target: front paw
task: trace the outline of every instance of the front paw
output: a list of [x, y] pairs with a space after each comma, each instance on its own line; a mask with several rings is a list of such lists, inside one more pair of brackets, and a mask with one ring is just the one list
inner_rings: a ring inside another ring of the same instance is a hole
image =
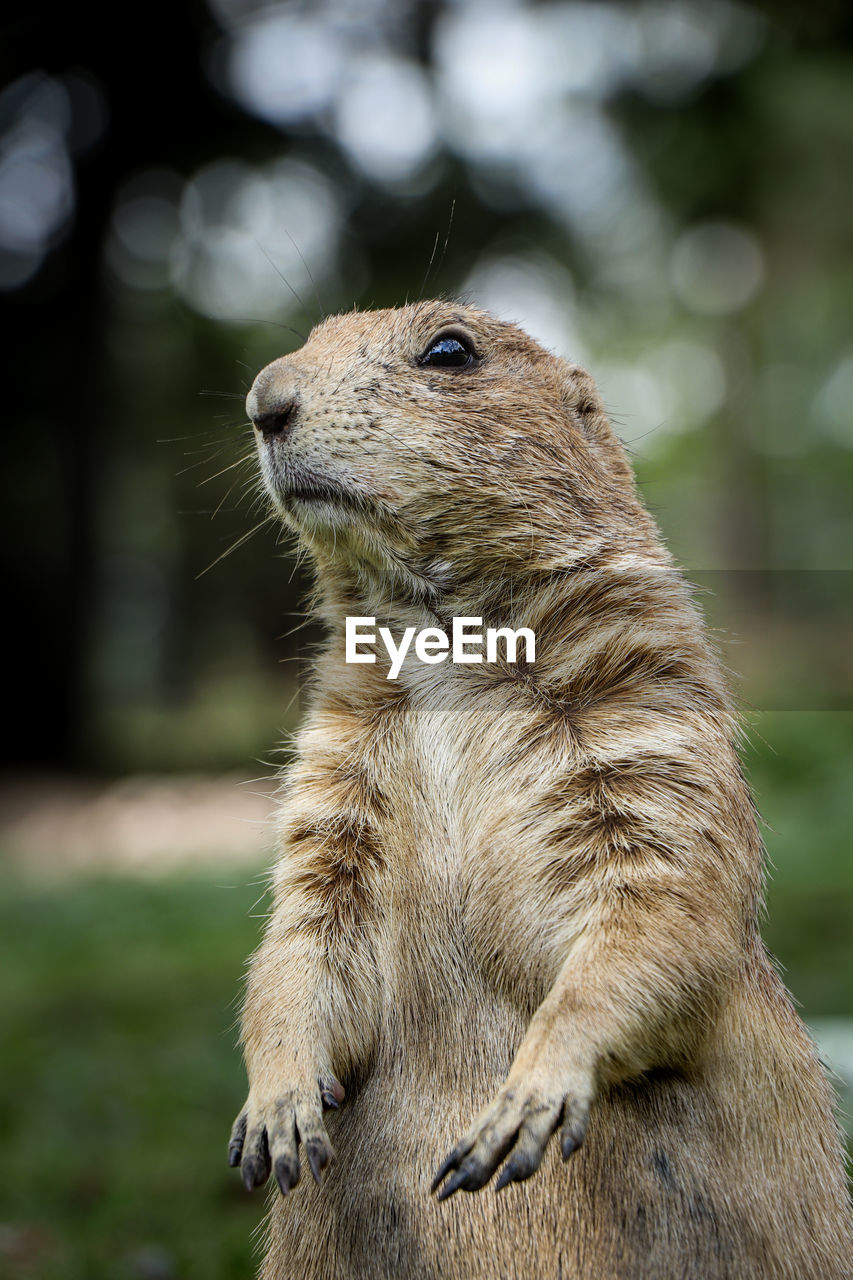
[[233, 1126], [228, 1148], [228, 1163], [233, 1167], [240, 1165], [243, 1182], [248, 1191], [265, 1183], [272, 1171], [284, 1196], [298, 1183], [300, 1176], [299, 1145], [304, 1146], [311, 1172], [318, 1184], [322, 1181], [323, 1173], [334, 1157], [334, 1150], [328, 1137], [322, 1117], [322, 1107], [337, 1107], [344, 1098], [343, 1086], [331, 1075], [309, 1086], [284, 1088], [262, 1096], [253, 1090]]
[[510, 1083], [509, 1079], [440, 1167], [430, 1188], [434, 1192], [441, 1186], [437, 1199], [444, 1200], [460, 1189], [472, 1192], [480, 1189], [488, 1183], [505, 1156], [510, 1155], [495, 1186], [497, 1192], [512, 1181], [519, 1182], [528, 1178], [539, 1168], [548, 1142], [557, 1128], [561, 1127], [561, 1148], [564, 1161], [579, 1147], [585, 1136], [589, 1111], [589, 1100], [581, 1100], [580, 1091], [565, 1092]]

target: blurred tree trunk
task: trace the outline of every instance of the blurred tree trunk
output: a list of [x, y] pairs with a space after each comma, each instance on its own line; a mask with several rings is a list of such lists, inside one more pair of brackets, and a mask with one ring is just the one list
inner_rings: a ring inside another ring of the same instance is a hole
[[0, 66], [6, 85], [35, 70], [58, 76], [70, 70], [87, 72], [102, 89], [109, 115], [103, 138], [75, 162], [76, 208], [62, 243], [52, 250], [37, 277], [18, 291], [0, 296], [10, 371], [5, 419], [16, 428], [7, 443], [7, 466], [16, 477], [5, 512], [6, 600], [16, 654], [10, 673], [4, 752], [10, 764], [85, 765], [86, 744], [80, 740], [88, 687], [102, 453], [111, 433], [123, 431], [112, 397], [103, 247], [117, 188], [131, 174], [150, 164], [184, 171], [213, 147], [219, 152], [240, 117], [215, 95], [202, 70], [199, 34], [207, 11], [156, 0], [145, 5], [94, 10], [72, 6], [21, 6], [4, 36]]

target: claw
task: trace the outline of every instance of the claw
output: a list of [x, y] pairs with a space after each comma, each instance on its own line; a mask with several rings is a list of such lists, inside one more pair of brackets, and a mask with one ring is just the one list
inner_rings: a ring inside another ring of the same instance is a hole
[[582, 1140], [582, 1135], [578, 1136], [574, 1132], [570, 1131], [561, 1135], [561, 1153], [563, 1161], [567, 1161], [574, 1152], [580, 1147]]
[[318, 1185], [322, 1185], [322, 1174], [330, 1162], [331, 1154], [327, 1146], [322, 1142], [315, 1140], [310, 1140], [306, 1145], [306, 1153], [310, 1169], [315, 1181]]
[[251, 1192], [262, 1180], [259, 1176], [259, 1170], [257, 1162], [250, 1157], [243, 1161], [241, 1173], [243, 1183], [247, 1191]]
[[561, 1150], [563, 1161], [567, 1160], [582, 1144], [585, 1138], [587, 1125], [585, 1118], [571, 1122], [565, 1122], [561, 1130]]
[[286, 1196], [299, 1180], [299, 1172], [298, 1161], [295, 1165], [286, 1157], [279, 1157], [275, 1163], [275, 1174], [276, 1180], [282, 1194]]
[[438, 1201], [443, 1201], [450, 1197], [458, 1190], [465, 1187], [468, 1175], [464, 1169], [460, 1168], [449, 1179], [439, 1192], [437, 1197]]
[[499, 1191], [511, 1181], [520, 1182], [529, 1178], [537, 1171], [541, 1163], [544, 1147], [531, 1149], [529, 1143], [531, 1138], [522, 1131], [522, 1136], [519, 1141], [520, 1145], [513, 1151], [502, 1171], [495, 1186], [495, 1190]]
[[253, 1128], [248, 1134], [244, 1147], [242, 1161], [242, 1179], [244, 1184], [249, 1191], [265, 1182], [269, 1174], [271, 1165], [270, 1153], [267, 1130], [263, 1125]]
[[529, 1162], [511, 1158], [506, 1164], [500, 1174], [495, 1185], [495, 1189], [497, 1193], [511, 1182], [520, 1182], [529, 1178], [538, 1166], [531, 1167]]
[[240, 1164], [247, 1127], [247, 1116], [245, 1112], [239, 1115], [232, 1128], [228, 1148], [228, 1163], [230, 1167], [235, 1167]]
[[448, 1173], [457, 1166], [462, 1157], [466, 1154], [466, 1148], [460, 1144], [451, 1151], [442, 1164], [436, 1174], [430, 1186], [430, 1192], [434, 1193]]
[[333, 1109], [337, 1109], [346, 1097], [346, 1091], [336, 1077], [330, 1075], [328, 1079], [318, 1077], [318, 1084], [322, 1100], [324, 1105]]

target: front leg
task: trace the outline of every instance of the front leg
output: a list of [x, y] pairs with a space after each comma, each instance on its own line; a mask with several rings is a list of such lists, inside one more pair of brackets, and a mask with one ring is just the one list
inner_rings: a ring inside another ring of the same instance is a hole
[[252, 1092], [233, 1125], [228, 1150], [228, 1165], [241, 1167], [243, 1183], [249, 1191], [265, 1182], [272, 1169], [282, 1194], [287, 1194], [300, 1180], [299, 1145], [304, 1146], [311, 1172], [318, 1184], [322, 1181], [323, 1172], [334, 1157], [334, 1151], [323, 1123], [321, 1106], [337, 1108], [346, 1095], [343, 1087], [330, 1072], [326, 1079], [319, 1075], [315, 1083], [283, 1088], [279, 1080], [269, 1096]]
[[323, 1122], [323, 1108], [338, 1107], [346, 1095], [331, 1062], [344, 1075], [348, 1059], [335, 1034], [346, 1018], [350, 992], [329, 967], [327, 956], [311, 945], [290, 910], [280, 904], [270, 923], [264, 943], [252, 962], [243, 1019], [244, 1052], [249, 1080], [249, 1095], [233, 1126], [228, 1149], [228, 1163], [239, 1167], [247, 1190], [264, 1184], [272, 1171], [283, 1195], [288, 1193], [300, 1180], [299, 1147], [303, 1146], [311, 1172], [318, 1183], [335, 1154]]
[[595, 1071], [555, 1029], [545, 1037], [533, 1021], [503, 1086], [441, 1165], [432, 1182], [431, 1191], [439, 1190], [438, 1199], [445, 1200], [458, 1190], [477, 1191], [489, 1182], [506, 1156], [510, 1155], [494, 1187], [499, 1191], [510, 1182], [526, 1180], [539, 1168], [548, 1142], [559, 1127], [562, 1156], [566, 1160], [584, 1140], [590, 1108], [595, 1092]]
[[657, 1067], [685, 1065], [694, 1054], [717, 1000], [731, 978], [737, 960], [738, 911], [719, 876], [710, 874], [708, 861], [697, 855], [689, 872], [673, 870], [650, 879], [648, 869], [596, 893], [589, 889], [580, 926], [574, 918], [575, 939], [566, 943], [565, 958], [551, 989], [534, 1015], [503, 1086], [440, 1167], [431, 1186], [443, 1201], [458, 1190], [477, 1191], [487, 1184], [508, 1155], [495, 1190], [530, 1177], [538, 1169], [551, 1136], [559, 1129], [562, 1155], [565, 1160], [584, 1142], [590, 1108], [601, 1090]]
[[[242, 1021], [242, 1037], [249, 1084], [249, 1096], [233, 1127], [228, 1150], [229, 1164], [239, 1165], [247, 1189], [263, 1184], [272, 1171], [283, 1194], [287, 1194], [300, 1179], [299, 1147], [303, 1145], [311, 1172], [318, 1182], [334, 1155], [323, 1121], [323, 1107], [337, 1107], [345, 1099], [344, 1080], [368, 1058], [379, 1025], [380, 993], [375, 947], [384, 863], [369, 804], [370, 792], [356, 770], [343, 768], [328, 747], [334, 729], [327, 724], [320, 735], [324, 749], [322, 756], [308, 754], [294, 770], [282, 833], [283, 851], [276, 869], [274, 909], [262, 944], [251, 964]], [[350, 747], [353, 735], [343, 733]]]

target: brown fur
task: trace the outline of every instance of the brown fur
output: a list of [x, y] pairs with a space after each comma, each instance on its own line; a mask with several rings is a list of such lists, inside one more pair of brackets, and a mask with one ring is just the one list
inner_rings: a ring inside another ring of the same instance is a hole
[[[831, 1088], [757, 932], [763, 853], [750, 797], [738, 763], [733, 708], [695, 608], [635, 490], [632, 475], [588, 374], [548, 354], [519, 330], [471, 308], [433, 302], [325, 320], [302, 349], [262, 371], [248, 400], [252, 416], [289, 411], [286, 431], [259, 440], [264, 477], [276, 504], [316, 561], [319, 610], [330, 636], [282, 806], [274, 910], [250, 971], [242, 1030], [251, 1091], [231, 1148], [250, 1186], [274, 1171], [289, 1194], [274, 1193], [263, 1276], [357, 1280], [540, 1277], [610, 1280], [836, 1280], [851, 1276], [852, 1228]], [[411, 654], [394, 683], [378, 648], [376, 666], [343, 663], [345, 615], [374, 615], [398, 637], [406, 625], [448, 627], [453, 615], [536, 630], [535, 664], [423, 665]], [[436, 334], [454, 324], [473, 337], [480, 362], [472, 369], [436, 369], [417, 362]], [[457, 1142], [443, 1176], [472, 1192], [440, 1203], [428, 1193], [437, 1164]], [[298, 1174], [297, 1133], [319, 1174], [330, 1156], [324, 1123], [336, 1150], [320, 1189]], [[296, 488], [321, 484], [345, 495], [341, 500], [295, 499]], [[497, 1194], [485, 1183], [506, 1159], [515, 1182]]]

